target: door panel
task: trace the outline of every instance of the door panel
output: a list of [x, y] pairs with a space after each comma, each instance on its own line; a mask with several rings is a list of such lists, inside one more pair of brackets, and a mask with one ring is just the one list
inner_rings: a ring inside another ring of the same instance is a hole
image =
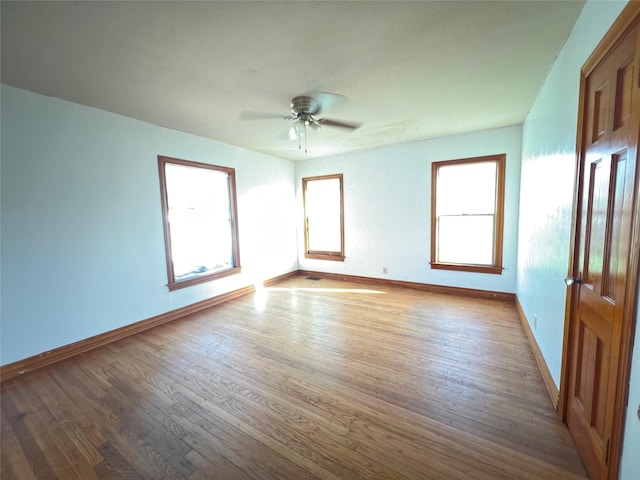
[[609, 92], [608, 83], [604, 83], [594, 92], [593, 107], [593, 132], [592, 143], [596, 142], [604, 136], [606, 131], [607, 117], [609, 101]]
[[574, 275], [582, 280], [576, 286], [578, 294], [572, 305], [570, 350], [572, 354], [569, 372], [569, 389], [567, 412], [567, 422], [592, 478], [603, 479], [609, 475], [609, 451], [613, 434], [614, 412], [620, 365], [622, 327], [625, 316], [625, 301], [627, 297], [627, 275], [631, 243], [636, 162], [640, 108], [637, 81], [638, 72], [636, 59], [637, 27], [625, 35], [586, 78], [585, 89], [584, 147], [579, 196], [578, 233], [576, 246], [579, 250]]
[[634, 86], [634, 65], [632, 57], [628, 59], [627, 63], [622, 65], [618, 68], [617, 83], [617, 97], [616, 102], [615, 127], [616, 129], [625, 125], [625, 121], [629, 120], [632, 114], [632, 94]]

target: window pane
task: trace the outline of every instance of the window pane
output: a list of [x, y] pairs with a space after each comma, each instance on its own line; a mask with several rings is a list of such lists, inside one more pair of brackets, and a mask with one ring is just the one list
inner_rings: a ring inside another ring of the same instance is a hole
[[446, 263], [453, 263], [483, 265], [493, 265], [493, 243], [494, 215], [466, 216], [440, 216], [438, 220], [438, 261]]
[[158, 156], [159, 163], [166, 246], [168, 285], [170, 290], [181, 288], [239, 272], [239, 256], [235, 201], [235, 169]]
[[437, 181], [437, 215], [462, 214], [495, 214], [496, 174], [496, 162], [476, 162], [478, 163], [460, 164], [439, 167]]
[[308, 237], [308, 251], [341, 252], [341, 191], [339, 178], [326, 179], [310, 181], [306, 182], [305, 202], [306, 200], [305, 210], [307, 219]]
[[171, 250], [175, 279], [177, 281], [233, 267], [233, 257], [228, 179], [228, 173], [220, 171], [172, 164], [166, 164], [167, 191], [171, 240]]

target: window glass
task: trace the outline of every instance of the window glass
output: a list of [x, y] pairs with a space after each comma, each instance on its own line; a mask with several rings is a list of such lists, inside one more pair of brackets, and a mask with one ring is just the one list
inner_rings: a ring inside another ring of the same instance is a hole
[[496, 173], [496, 162], [480, 162], [467, 164], [441, 165], [438, 171], [437, 201], [438, 213], [442, 215], [459, 213], [474, 214], [495, 213]]
[[239, 265], [235, 204], [235, 177], [233, 169], [163, 157], [159, 157], [168, 276], [170, 289], [179, 288], [210, 280], [236, 272]]

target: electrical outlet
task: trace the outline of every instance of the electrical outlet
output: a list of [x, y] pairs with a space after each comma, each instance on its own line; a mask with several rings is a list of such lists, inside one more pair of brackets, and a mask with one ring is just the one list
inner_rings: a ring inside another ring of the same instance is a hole
[[533, 324], [534, 330], [537, 330], [538, 323], [538, 319], [537, 314], [534, 314], [533, 319]]
[[383, 267], [383, 274], [387, 274], [388, 272], [388, 271], [387, 267]]

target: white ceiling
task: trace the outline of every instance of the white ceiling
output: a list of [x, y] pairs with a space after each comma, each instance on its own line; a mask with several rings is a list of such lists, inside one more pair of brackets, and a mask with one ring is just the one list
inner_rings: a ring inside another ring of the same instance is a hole
[[[1, 78], [4, 83], [272, 155], [296, 160], [521, 123], [583, 6], [583, 1], [402, 1], [180, 2], [163, 1], [99, 2], [1, 2]], [[309, 92], [335, 92], [348, 98], [318, 116], [363, 123], [361, 129], [351, 131], [324, 126], [320, 132], [308, 134], [308, 155], [286, 136], [288, 123], [281, 118], [242, 120], [243, 112], [265, 112], [288, 115], [290, 97]]]

